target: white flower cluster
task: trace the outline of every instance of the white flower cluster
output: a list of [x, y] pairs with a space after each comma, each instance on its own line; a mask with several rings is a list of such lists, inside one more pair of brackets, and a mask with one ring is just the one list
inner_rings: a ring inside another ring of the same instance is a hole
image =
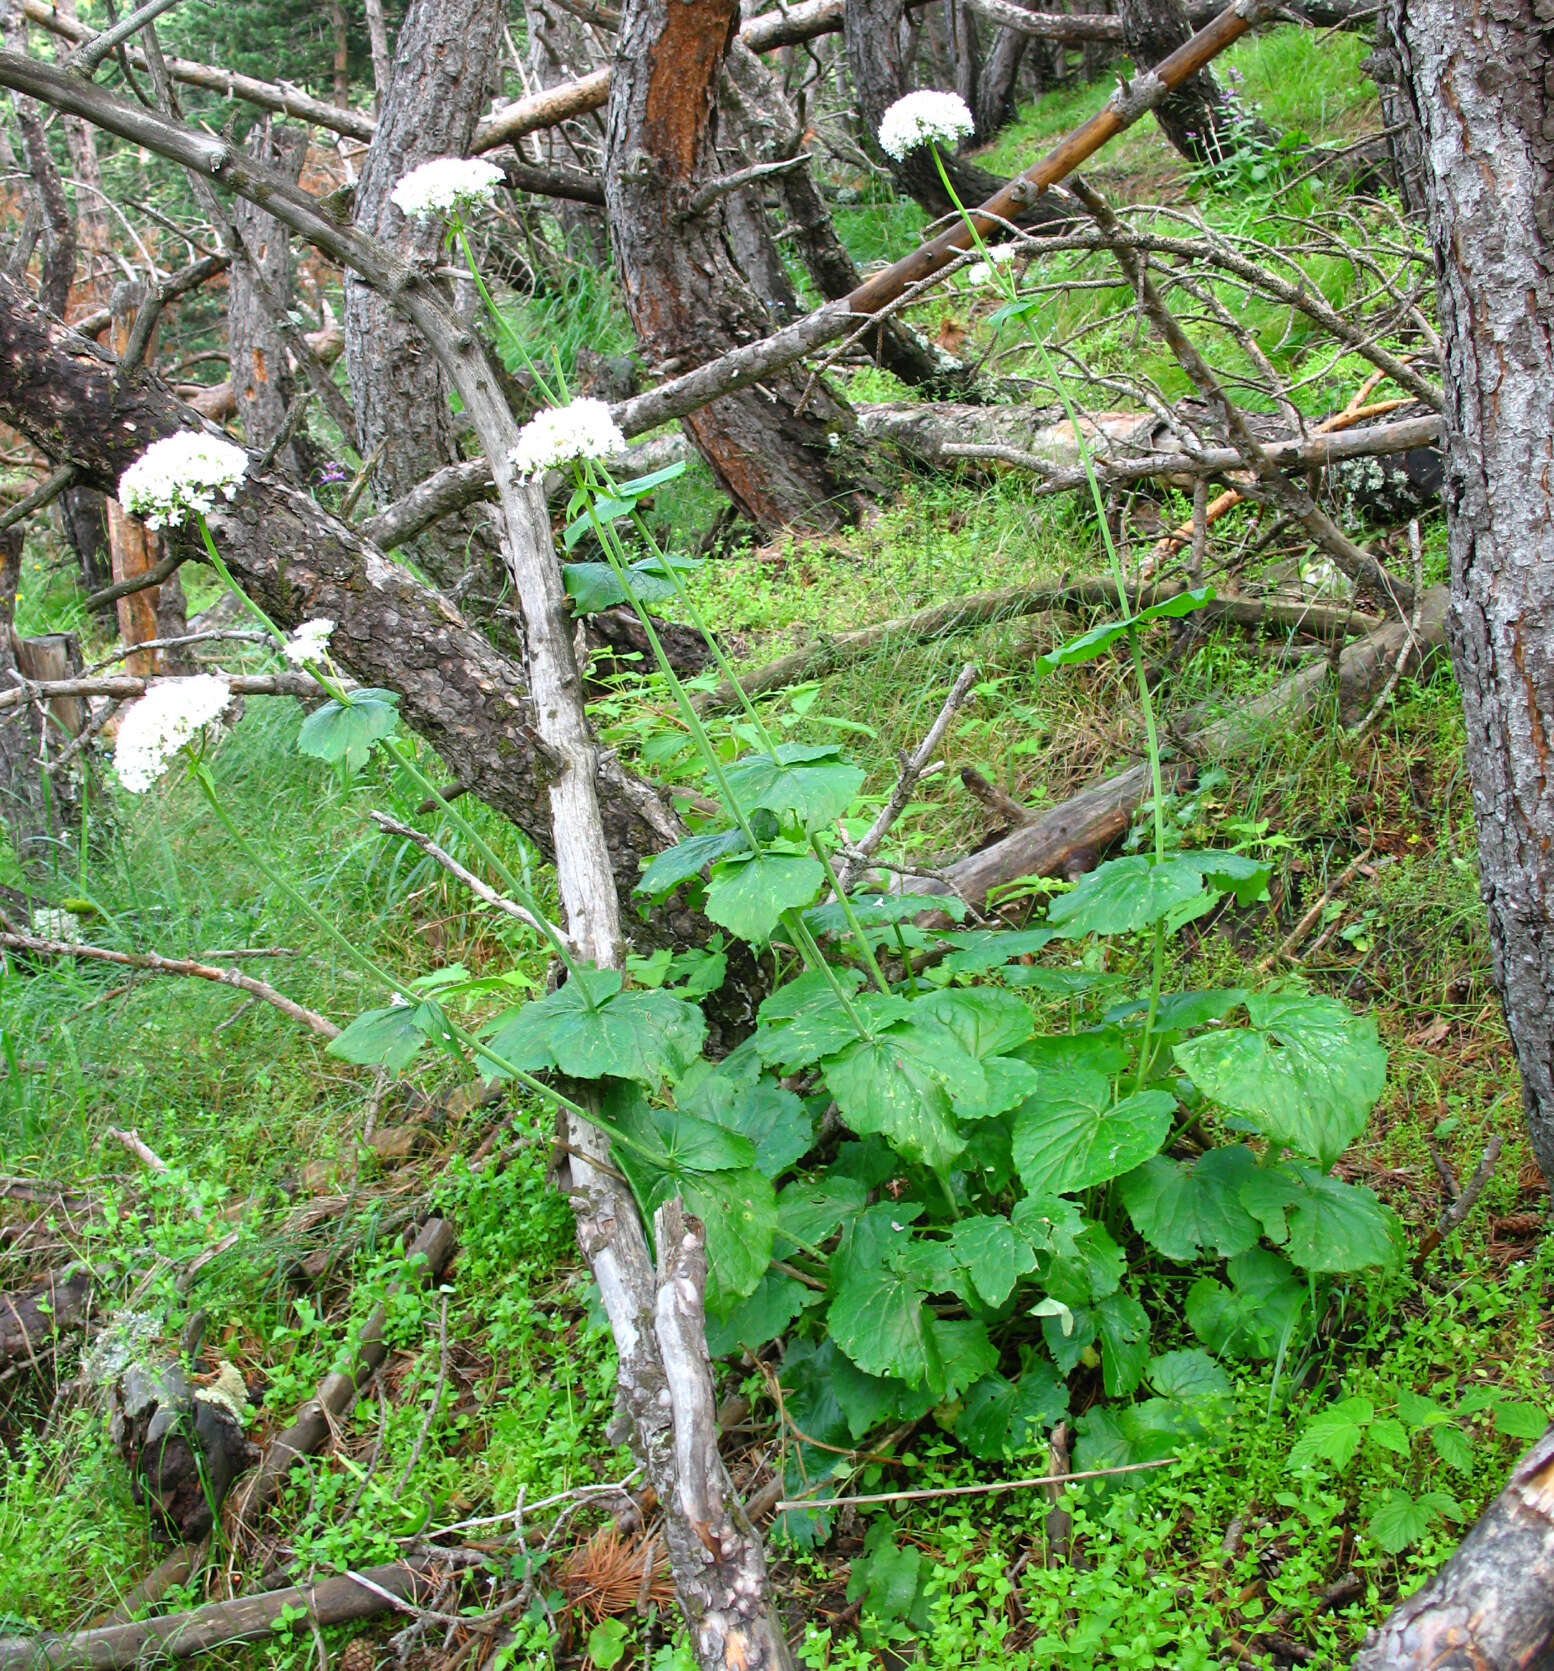
[[217, 492], [232, 500], [247, 471], [248, 457], [242, 448], [217, 437], [186, 430], [153, 443], [121, 476], [116, 497], [127, 512], [144, 520], [149, 529], [181, 525], [192, 511], [204, 515], [215, 508]]
[[625, 450], [626, 439], [612, 417], [606, 402], [584, 396], [564, 407], [544, 409], [525, 425], [509, 459], [524, 475], [536, 479], [546, 471], [580, 459], [605, 459]]
[[923, 90], [908, 94], [891, 105], [882, 118], [878, 135], [880, 146], [890, 156], [899, 162], [920, 145], [930, 142], [951, 146], [974, 132], [974, 118], [965, 103], [957, 94], [931, 90]]
[[34, 910], [31, 915], [31, 932], [36, 938], [78, 945], [82, 940], [80, 920], [76, 914], [66, 909], [43, 907]]
[[207, 674], [161, 681], [151, 686], [120, 720], [115, 745], [115, 767], [123, 788], [134, 794], [145, 793], [164, 772], [175, 753], [224, 713], [233, 697], [227, 680]]
[[1012, 242], [990, 247], [987, 252], [987, 259], [973, 263], [968, 267], [966, 276], [969, 284], [973, 286], [981, 286], [987, 284], [993, 278], [995, 267], [1011, 260], [1017, 254], [1018, 246]]
[[287, 661], [300, 668], [322, 661], [326, 657], [329, 640], [336, 624], [331, 618], [313, 618], [298, 625], [282, 649]]
[[490, 205], [504, 176], [501, 169], [484, 160], [443, 157], [424, 162], [399, 179], [391, 194], [391, 201], [408, 217], [428, 219], [466, 209], [477, 209]]

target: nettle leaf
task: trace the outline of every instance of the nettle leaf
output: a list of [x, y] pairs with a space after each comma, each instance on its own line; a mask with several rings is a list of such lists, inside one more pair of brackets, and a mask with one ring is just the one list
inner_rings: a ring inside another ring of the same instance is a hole
[[1202, 1349], [1183, 1349], [1151, 1358], [1145, 1371], [1150, 1384], [1160, 1395], [1186, 1403], [1204, 1403], [1229, 1397], [1232, 1389], [1229, 1375]]
[[730, 793], [747, 813], [764, 808], [782, 819], [792, 818], [811, 830], [830, 824], [845, 811], [863, 784], [865, 772], [839, 759], [840, 745], [781, 744], [775, 751], [775, 757], [763, 753], [747, 756], [724, 769]]
[[708, 866], [720, 859], [748, 851], [749, 843], [742, 830], [736, 828], [690, 836], [655, 856], [645, 867], [633, 891], [637, 894], [656, 899], [665, 895], [684, 882], [699, 877]]
[[1496, 1431], [1503, 1435], [1530, 1441], [1541, 1437], [1549, 1424], [1549, 1418], [1540, 1406], [1522, 1402], [1500, 1402], [1493, 1405], [1493, 1418]]
[[1035, 1270], [1036, 1256], [1029, 1243], [1015, 1233], [1008, 1220], [996, 1215], [962, 1219], [953, 1226], [950, 1243], [956, 1258], [967, 1273], [976, 1292], [985, 1303], [996, 1308], [1005, 1304], [1019, 1277]]
[[986, 1095], [986, 1084], [979, 1065], [947, 1030], [932, 1021], [914, 1020], [889, 1026], [870, 1040], [859, 1039], [821, 1063], [825, 1081], [850, 1129], [859, 1134], [879, 1133], [905, 1156], [934, 1168], [943, 1168], [965, 1149], [965, 1141], [952, 1122], [951, 1087], [963, 1088], [969, 1096]]
[[944, 1368], [932, 1319], [924, 1302], [925, 1294], [889, 1261], [861, 1269], [850, 1262], [827, 1314], [827, 1326], [832, 1339], [858, 1368], [872, 1375], [897, 1377], [913, 1387], [924, 1386], [938, 1394], [943, 1385]]
[[1259, 1235], [1259, 1222], [1242, 1204], [1239, 1191], [1257, 1169], [1256, 1159], [1248, 1148], [1238, 1145], [1210, 1150], [1194, 1161], [1176, 1162], [1158, 1154], [1119, 1180], [1118, 1190], [1135, 1228], [1147, 1243], [1169, 1258], [1185, 1264], [1206, 1250], [1226, 1258], [1254, 1247]]
[[362, 1012], [326, 1046], [326, 1054], [354, 1064], [380, 1066], [396, 1072], [407, 1067], [427, 1042], [427, 1034], [417, 1017], [423, 1006], [397, 1005]]
[[786, 1234], [796, 1242], [815, 1246], [823, 1242], [845, 1223], [863, 1211], [867, 1201], [867, 1190], [860, 1181], [833, 1173], [818, 1180], [789, 1183], [780, 1193], [777, 1200], [779, 1235]]
[[1212, 586], [1205, 586], [1185, 591], [1140, 610], [1126, 620], [1099, 625], [1037, 658], [1033, 665], [1033, 675], [1038, 681], [1063, 667], [1081, 664], [1096, 659], [1126, 635], [1161, 619], [1182, 617], [1204, 606], [1214, 595]]
[[1418, 1499], [1398, 1487], [1386, 1492], [1374, 1508], [1368, 1526], [1369, 1533], [1386, 1553], [1397, 1555], [1419, 1541], [1443, 1518], [1459, 1522], [1462, 1517], [1461, 1507], [1448, 1494], [1434, 1491], [1421, 1494]]
[[1454, 1425], [1435, 1426], [1431, 1431], [1431, 1442], [1441, 1460], [1458, 1472], [1466, 1474], [1472, 1472], [1474, 1462], [1472, 1445], [1467, 1435]]
[[1067, 1414], [1069, 1406], [1068, 1388], [1050, 1363], [1038, 1359], [1014, 1383], [998, 1373], [988, 1375], [967, 1390], [954, 1430], [956, 1438], [974, 1455], [988, 1461], [1008, 1460], [1036, 1449], [1052, 1426]]
[[751, 944], [765, 944], [787, 910], [803, 908], [812, 902], [826, 876], [821, 862], [809, 855], [766, 850], [749, 856], [724, 858], [713, 871], [704, 906], [707, 917]]
[[1372, 1402], [1364, 1397], [1352, 1397], [1336, 1403], [1318, 1413], [1306, 1426], [1290, 1453], [1289, 1466], [1298, 1470], [1325, 1461], [1343, 1469], [1351, 1462], [1376, 1414]]
[[807, 1308], [820, 1302], [824, 1296], [787, 1275], [768, 1267], [752, 1292], [736, 1303], [722, 1320], [709, 1319], [707, 1325], [707, 1344], [710, 1357], [720, 1358], [741, 1350], [755, 1352], [783, 1334], [794, 1320]]
[[1297, 1327], [1308, 1297], [1306, 1284], [1299, 1280], [1289, 1262], [1266, 1249], [1254, 1248], [1231, 1259], [1227, 1264], [1228, 1288], [1212, 1278], [1201, 1278], [1190, 1287], [1185, 1304], [1186, 1320], [1194, 1333], [1214, 1355], [1250, 1360], [1271, 1358]]
[[352, 692], [347, 703], [330, 698], [305, 718], [298, 733], [298, 747], [302, 754], [329, 762], [344, 761], [351, 773], [360, 770], [367, 762], [374, 744], [393, 733], [398, 723], [398, 693], [374, 688]]
[[[663, 991], [622, 990], [622, 976], [616, 971], [584, 969], [557, 991], [497, 1017], [486, 1033], [490, 1048], [514, 1067], [530, 1072], [554, 1068], [571, 1077], [581, 1079], [619, 1078], [653, 1084], [681, 1078], [700, 1053], [707, 1027], [699, 1008]], [[588, 1009], [585, 987], [595, 1006]], [[501, 1070], [492, 1068], [493, 1077], [502, 1077]]]
[[1295, 1265], [1319, 1272], [1349, 1272], [1377, 1266], [1389, 1267], [1396, 1263], [1401, 1247], [1401, 1232], [1396, 1219], [1369, 1188], [1349, 1184], [1303, 1165], [1290, 1165], [1287, 1169], [1298, 1183], [1299, 1193], [1289, 1204], [1289, 1230], [1286, 1252]]
[[[979, 973], [1001, 967], [1017, 958], [1037, 953], [1054, 938], [1051, 929], [1041, 928], [1019, 931], [983, 929], [939, 934], [940, 944], [953, 948], [938, 967], [947, 974]], [[932, 902], [935, 909], [946, 909], [955, 896], [935, 895]]]
[[1013, 1131], [1013, 1156], [1025, 1189], [1036, 1195], [1074, 1193], [1127, 1173], [1158, 1151], [1169, 1135], [1176, 1104], [1171, 1094], [1157, 1090], [1142, 1091], [1115, 1102], [1112, 1083], [1098, 1073], [1082, 1070], [1044, 1075], [1039, 1092], [1016, 1109]]
[[1291, 994], [1261, 994], [1247, 998], [1250, 1028], [1207, 1033], [1175, 1045], [1175, 1059], [1206, 1097], [1250, 1119], [1273, 1142], [1296, 1150], [1328, 1168], [1360, 1133], [1385, 1084], [1386, 1054], [1378, 1041], [1375, 1015], [1356, 1016], [1335, 999]]
[[1059, 937], [1076, 938], [1088, 934], [1108, 936], [1142, 931], [1190, 906], [1203, 906], [1225, 894], [1233, 894], [1241, 905], [1254, 902], [1264, 892], [1270, 871], [1268, 865], [1231, 852], [1177, 852], [1157, 862], [1152, 855], [1139, 854], [1109, 860], [1081, 878], [1069, 892], [1051, 901], [1047, 922]]

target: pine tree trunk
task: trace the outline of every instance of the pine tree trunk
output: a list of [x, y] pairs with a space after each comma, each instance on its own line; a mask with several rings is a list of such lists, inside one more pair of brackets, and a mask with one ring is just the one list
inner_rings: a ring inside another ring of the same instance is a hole
[[[355, 222], [361, 230], [393, 246], [402, 256], [428, 268], [440, 262], [444, 229], [440, 221], [407, 220], [389, 199], [399, 179], [417, 165], [437, 157], [465, 155], [494, 80], [507, 8], [500, 0], [413, 0], [400, 29], [390, 86], [356, 189]], [[459, 459], [449, 382], [414, 326], [383, 297], [349, 272], [345, 279], [345, 355], [358, 428], [357, 445], [363, 458], [377, 458], [372, 483], [381, 505], [397, 499], [434, 470]], [[481, 506], [464, 516], [449, 518], [417, 542], [416, 554], [439, 585], [455, 587], [467, 571], [470, 536], [488, 528], [487, 513]], [[488, 553], [495, 541], [480, 541]]]
[[1472, 786], [1495, 975], [1521, 1073], [1532, 1147], [1545, 1177], [1554, 1182], [1554, 654], [1554, 256], [1554, 52], [1545, 0], [1501, 0], [1471, 9], [1445, 0], [1394, 0], [1392, 26], [1423, 142], [1428, 223], [1436, 258], [1446, 417], [1445, 503], [1452, 567], [1451, 645], [1466, 718], [1466, 760]]
[[[686, 369], [768, 334], [771, 321], [728, 253], [720, 200], [698, 208], [694, 193], [717, 177], [716, 124], [718, 78], [740, 16], [735, 0], [628, 0], [620, 28], [608, 109], [605, 191], [613, 251], [623, 280], [626, 304], [645, 358], [654, 370]], [[851, 434], [854, 420], [821, 383], [811, 388], [804, 373], [784, 369], [754, 388], [717, 401], [684, 420], [687, 433], [741, 513], [767, 528], [802, 520], [807, 526], [833, 526], [842, 518], [850, 481], [843, 468], [849, 452], [831, 444]]]
[[[1217, 163], [1230, 155], [1244, 136], [1259, 127], [1265, 136], [1270, 131], [1238, 110], [1236, 104], [1207, 67], [1191, 77], [1156, 108], [1154, 114], [1163, 134], [1177, 152], [1193, 164]], [[1189, 39], [1193, 30], [1181, 0], [1119, 0], [1118, 11], [1122, 19], [1128, 52], [1136, 73], [1154, 66]]]

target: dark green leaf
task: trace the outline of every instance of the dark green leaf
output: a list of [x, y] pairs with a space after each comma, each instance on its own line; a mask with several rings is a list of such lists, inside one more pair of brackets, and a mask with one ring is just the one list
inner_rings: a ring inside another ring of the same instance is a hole
[[362, 1012], [326, 1048], [326, 1054], [354, 1064], [380, 1066], [396, 1072], [408, 1066], [426, 1042], [426, 1036], [416, 1019], [419, 1006], [398, 1005]]
[[957, 1039], [967, 1053], [979, 1059], [1006, 1055], [1030, 1038], [1035, 1026], [1028, 1006], [1017, 995], [996, 987], [945, 988], [914, 1003], [914, 1016], [925, 1016], [941, 1024]]
[[1150, 1357], [1149, 1342], [1150, 1320], [1142, 1305], [1131, 1296], [1118, 1292], [1099, 1300], [1092, 1309], [1102, 1347], [1103, 1387], [1109, 1396], [1117, 1397], [1132, 1393], [1139, 1384]]
[[1240, 1145], [1210, 1150], [1195, 1161], [1175, 1162], [1158, 1154], [1119, 1180], [1119, 1193], [1138, 1233], [1153, 1247], [1171, 1259], [1186, 1263], [1206, 1250], [1226, 1257], [1246, 1251], [1257, 1242], [1259, 1223], [1241, 1203], [1239, 1191], [1258, 1167], [1251, 1151]]
[[1081, 1070], [1043, 1075], [1040, 1090], [1015, 1112], [1013, 1143], [1014, 1161], [1027, 1190], [1036, 1195], [1074, 1193], [1128, 1172], [1159, 1150], [1170, 1132], [1176, 1100], [1159, 1090], [1139, 1092], [1114, 1103], [1112, 1084], [1098, 1073]]
[[1402, 1237], [1395, 1218], [1369, 1188], [1348, 1184], [1303, 1165], [1290, 1164], [1287, 1169], [1298, 1182], [1300, 1193], [1289, 1206], [1288, 1257], [1298, 1266], [1319, 1272], [1348, 1272], [1397, 1263]]
[[1049, 1362], [1036, 1361], [1013, 1384], [1000, 1374], [990, 1374], [967, 1390], [955, 1428], [956, 1437], [978, 1458], [990, 1461], [1009, 1460], [1037, 1449], [1047, 1431], [1068, 1412], [1068, 1390]]
[[715, 1358], [727, 1356], [741, 1349], [756, 1352], [781, 1335], [804, 1310], [824, 1297], [791, 1277], [769, 1268], [762, 1275], [754, 1291], [736, 1303], [723, 1319], [708, 1318], [707, 1341], [709, 1354]]
[[1184, 1349], [1157, 1356], [1150, 1360], [1146, 1371], [1149, 1382], [1159, 1395], [1187, 1403], [1201, 1403], [1229, 1397], [1232, 1389], [1229, 1375], [1202, 1349]]
[[1202, 1278], [1189, 1289], [1185, 1309], [1186, 1321], [1200, 1340], [1216, 1355], [1255, 1360], [1272, 1357], [1295, 1330], [1307, 1301], [1307, 1286], [1298, 1279], [1288, 1261], [1265, 1249], [1255, 1248], [1230, 1260], [1226, 1268], [1232, 1284], [1228, 1288], [1211, 1278]]
[[897, 1377], [913, 1387], [925, 1386], [937, 1395], [943, 1385], [943, 1365], [923, 1293], [889, 1263], [881, 1263], [870, 1269], [847, 1268], [826, 1318], [831, 1337], [856, 1366], [871, 1375]]
[[782, 744], [775, 750], [775, 758], [764, 753], [747, 756], [724, 769], [730, 792], [746, 814], [761, 807], [782, 818], [793, 818], [811, 830], [830, 824], [848, 808], [866, 777], [862, 770], [839, 760], [840, 745]]
[[711, 864], [722, 858], [747, 851], [749, 844], [742, 830], [736, 828], [691, 836], [655, 856], [646, 866], [634, 889], [634, 893], [651, 898], [661, 897], [684, 882], [698, 876]]
[[[1001, 967], [1016, 958], [1033, 954], [1050, 942], [1054, 936], [1050, 930], [1043, 928], [1022, 931], [980, 929], [938, 935], [940, 943], [953, 948], [939, 967], [949, 974], [978, 973]], [[936, 909], [943, 909], [954, 896], [936, 895], [933, 902]]]
[[879, 1133], [908, 1158], [935, 1168], [945, 1167], [964, 1149], [964, 1140], [953, 1123], [949, 1083], [966, 1088], [969, 1095], [986, 1094], [986, 1083], [978, 1064], [945, 1029], [932, 1022], [915, 1020], [888, 1027], [871, 1040], [859, 1039], [821, 1063], [826, 1083], [849, 1127], [858, 1134]]
[[1007, 1219], [995, 1216], [960, 1219], [951, 1230], [951, 1245], [957, 1259], [966, 1271], [975, 1290], [985, 1303], [996, 1308], [1005, 1304], [1019, 1277], [1035, 1270], [1036, 1257], [1029, 1243], [1016, 1235]]
[[823, 1242], [845, 1223], [863, 1210], [867, 1199], [866, 1187], [855, 1179], [833, 1174], [814, 1181], [789, 1183], [781, 1192], [777, 1202], [779, 1235], [785, 1232], [797, 1242], [814, 1246]]

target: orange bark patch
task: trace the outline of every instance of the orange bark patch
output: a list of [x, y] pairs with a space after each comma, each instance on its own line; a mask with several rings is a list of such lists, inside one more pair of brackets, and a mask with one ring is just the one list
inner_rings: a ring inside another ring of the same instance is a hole
[[642, 149], [668, 165], [675, 179], [685, 179], [693, 172], [701, 139], [711, 112], [713, 92], [721, 65], [739, 23], [739, 7], [728, 0], [666, 0], [666, 24], [650, 54], [648, 95], [641, 137]]

